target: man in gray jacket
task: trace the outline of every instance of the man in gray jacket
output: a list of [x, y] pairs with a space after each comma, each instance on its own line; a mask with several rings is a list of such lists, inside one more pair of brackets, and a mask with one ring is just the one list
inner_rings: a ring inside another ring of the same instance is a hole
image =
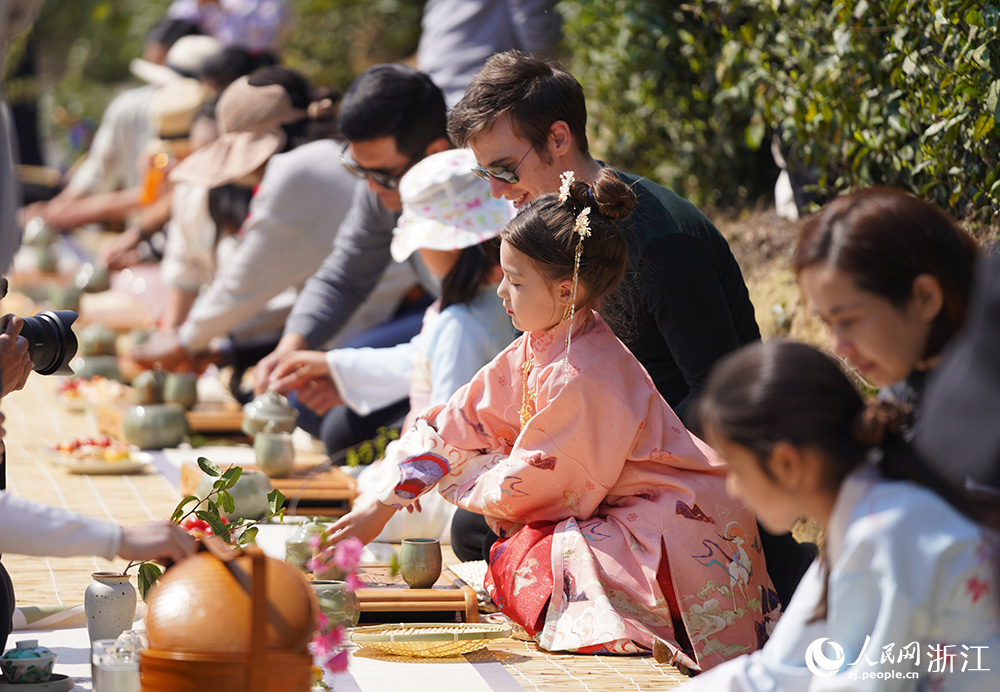
[[[373, 66], [355, 80], [345, 95], [340, 108], [340, 126], [347, 143], [340, 157], [348, 171], [367, 181], [367, 187], [359, 186], [347, 216], [339, 229], [333, 250], [318, 271], [306, 283], [285, 324], [285, 331], [276, 349], [255, 367], [256, 388], [259, 393], [270, 387], [272, 373], [284, 356], [298, 349], [318, 349], [336, 335], [374, 287], [391, 260], [389, 246], [401, 208], [397, 187], [401, 176], [422, 158], [449, 148], [444, 97], [426, 74], [398, 63]], [[419, 331], [422, 309], [406, 319], [398, 319], [362, 343], [354, 342], [352, 346], [388, 346], [408, 340]], [[334, 387], [327, 379], [315, 379], [295, 393], [301, 403], [321, 415], [341, 403]], [[380, 418], [373, 413], [366, 425], [344, 413], [351, 420], [339, 421], [363, 440], [371, 436], [375, 428], [393, 420], [391, 411]], [[415, 255], [410, 259], [427, 291], [436, 294], [439, 286]], [[401, 419], [408, 404], [401, 402]]]

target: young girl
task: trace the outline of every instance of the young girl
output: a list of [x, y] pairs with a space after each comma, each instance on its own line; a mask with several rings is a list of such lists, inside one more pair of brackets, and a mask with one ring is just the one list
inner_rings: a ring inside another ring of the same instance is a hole
[[964, 323], [978, 247], [971, 237], [946, 213], [910, 194], [894, 188], [876, 187], [841, 196], [805, 223], [795, 252], [794, 266], [804, 297], [829, 330], [830, 348], [872, 383], [884, 388], [881, 395], [918, 409], [927, 373], [936, 366], [941, 350]]
[[[995, 690], [1000, 648], [1000, 609], [997, 598], [998, 536], [973, 519], [997, 520], [996, 509], [930, 477], [899, 435], [901, 411], [892, 403], [865, 403], [849, 380], [829, 358], [809, 346], [788, 342], [773, 342], [747, 347], [723, 360], [711, 376], [700, 407], [706, 438], [729, 462], [728, 488], [733, 496], [744, 498], [768, 530], [787, 530], [799, 517], [808, 516], [826, 529], [825, 554], [811, 566], [764, 650], [727, 663], [690, 683], [686, 690]], [[873, 448], [882, 453], [878, 464], [867, 463]]]
[[434, 486], [453, 504], [484, 515], [500, 539], [492, 548], [486, 586], [497, 605], [549, 650], [626, 653], [650, 650], [659, 638], [678, 662], [696, 671], [759, 647], [776, 612], [776, 600], [767, 575], [753, 515], [725, 497], [722, 467], [707, 446], [688, 432], [656, 391], [648, 375], [595, 310], [624, 275], [628, 252], [617, 220], [627, 217], [636, 201], [631, 189], [605, 168], [590, 186], [565, 174], [561, 195], [543, 195], [524, 206], [501, 233], [500, 259], [504, 277], [498, 291], [516, 328], [525, 332], [444, 405], [429, 410], [387, 452], [395, 472], [384, 475], [377, 501], [360, 503], [333, 527], [334, 541], [356, 535], [367, 543], [394, 513]]

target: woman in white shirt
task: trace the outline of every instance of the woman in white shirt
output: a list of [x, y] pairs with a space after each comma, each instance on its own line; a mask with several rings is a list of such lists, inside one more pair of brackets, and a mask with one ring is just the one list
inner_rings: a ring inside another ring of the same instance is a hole
[[809, 346], [788, 342], [771, 342], [747, 347], [721, 361], [711, 376], [700, 408], [707, 440], [729, 462], [728, 490], [746, 501], [766, 528], [786, 530], [803, 515], [827, 529], [825, 551], [809, 569], [777, 625], [764, 621], [759, 628], [771, 636], [762, 650], [722, 664], [688, 684], [685, 690], [995, 690], [1000, 660], [1000, 610], [996, 590], [1000, 551], [995, 504], [939, 479], [911, 452], [900, 434], [906, 416], [894, 402], [866, 403], [833, 361]]

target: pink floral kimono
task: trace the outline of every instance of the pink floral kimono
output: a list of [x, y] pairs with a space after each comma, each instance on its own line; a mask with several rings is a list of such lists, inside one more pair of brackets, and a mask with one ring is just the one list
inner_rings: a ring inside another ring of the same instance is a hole
[[596, 313], [577, 315], [568, 368], [564, 365], [565, 328], [524, 334], [486, 366], [444, 406], [431, 409], [388, 450], [387, 461], [399, 470], [385, 473], [378, 499], [395, 507], [405, 506], [432, 486], [456, 505], [484, 515], [501, 540], [494, 548], [487, 585], [503, 610], [531, 631], [533, 615], [525, 616], [520, 601], [539, 614], [536, 638], [543, 649], [629, 653], [651, 649], [656, 637], [664, 641], [687, 666], [702, 670], [761, 647], [780, 610], [768, 576], [753, 515], [725, 495], [723, 466], [709, 446], [689, 433], [656, 390], [648, 374]]

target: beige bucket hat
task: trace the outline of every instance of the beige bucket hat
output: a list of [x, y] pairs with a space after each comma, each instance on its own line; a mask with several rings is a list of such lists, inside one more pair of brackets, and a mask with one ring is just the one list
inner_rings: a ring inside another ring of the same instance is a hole
[[225, 89], [220, 98], [216, 110], [216, 116], [220, 137], [209, 145], [195, 152], [176, 167], [170, 175], [171, 180], [210, 187], [215, 187], [236, 181], [256, 171], [285, 146], [287, 138], [282, 126], [300, 121], [306, 117], [308, 111], [293, 107], [287, 92], [281, 85], [251, 86], [248, 77], [242, 77]]

